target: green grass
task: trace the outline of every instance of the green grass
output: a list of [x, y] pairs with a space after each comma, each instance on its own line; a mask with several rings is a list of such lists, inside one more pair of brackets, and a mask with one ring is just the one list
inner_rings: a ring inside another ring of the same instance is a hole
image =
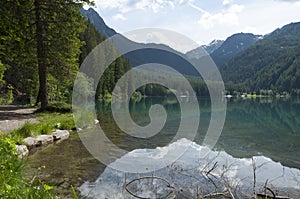
[[[45, 111], [53, 113], [55, 112], [56, 113], [70, 113], [72, 109], [72, 108], [71, 104], [70, 104], [63, 102], [50, 102], [46, 108]], [[36, 113], [37, 112], [44, 112], [40, 109], [37, 109]]]
[[75, 129], [75, 126], [72, 114], [70, 113], [58, 113], [52, 112], [54, 113], [45, 112], [47, 113], [37, 113], [36, 118], [40, 121], [37, 123], [26, 123], [21, 127], [17, 129], [16, 129], [10, 133], [10, 137], [16, 139], [14, 140], [18, 140], [23, 139], [27, 137], [40, 135], [43, 134], [49, 134], [53, 132], [53, 131], [57, 129], [66, 130], [70, 130]]
[[75, 126], [72, 114], [64, 109], [60, 109], [59, 113], [55, 112], [49, 112], [37, 113], [36, 117], [39, 122], [37, 123], [26, 123], [21, 127], [9, 133], [4, 134], [0, 132], [0, 198], [44, 198], [46, 199], [51, 198], [55, 198], [53, 194], [51, 193], [52, 187], [42, 182], [35, 176], [32, 177], [32, 179], [26, 179], [23, 177], [24, 163], [18, 159], [15, 144], [22, 144], [24, 138], [31, 136], [36, 136], [42, 134], [48, 134], [57, 129], [73, 130]]
[[51, 187], [46, 184], [39, 181], [39, 179], [35, 178], [29, 182], [23, 177], [24, 163], [18, 159], [14, 140], [4, 135], [0, 135], [0, 194], [0, 198], [33, 198], [31, 199], [38, 198], [46, 198], [44, 199], [52, 198], [56, 198], [50, 193]]

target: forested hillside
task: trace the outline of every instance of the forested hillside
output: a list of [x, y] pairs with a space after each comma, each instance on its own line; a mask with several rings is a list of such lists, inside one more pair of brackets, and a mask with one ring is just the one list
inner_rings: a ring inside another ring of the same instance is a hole
[[[121, 76], [131, 68], [128, 60], [122, 56], [118, 58], [110, 65], [108, 70], [106, 70], [104, 74], [100, 80], [100, 82], [94, 82], [95, 86], [97, 86], [97, 92], [96, 96], [100, 98], [106, 97], [110, 97], [112, 90], [113, 90], [116, 83]], [[102, 36], [92, 23], [87, 18], [86, 21], [86, 27], [85, 31], [81, 34], [81, 40], [84, 41], [84, 45], [81, 48], [81, 52], [79, 60], [81, 65], [84, 60], [93, 49], [100, 43], [106, 39], [104, 36]], [[100, 58], [105, 59], [105, 55], [103, 54], [96, 55]]]
[[277, 92], [284, 92], [284, 91], [296, 94], [300, 92], [300, 44], [300, 23], [292, 23], [274, 31], [263, 39], [259, 41], [254, 45], [243, 51], [219, 68], [226, 83], [227, 82], [231, 82], [235, 84], [239, 84], [245, 88], [249, 88], [254, 91], [258, 91], [262, 89], [271, 89]]

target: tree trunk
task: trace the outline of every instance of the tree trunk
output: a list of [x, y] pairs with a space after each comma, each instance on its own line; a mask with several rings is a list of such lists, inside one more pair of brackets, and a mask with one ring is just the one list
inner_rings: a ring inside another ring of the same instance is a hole
[[39, 97], [41, 104], [41, 110], [45, 110], [48, 104], [47, 87], [46, 78], [47, 80], [47, 69], [45, 61], [46, 57], [45, 54], [45, 50], [43, 34], [43, 27], [41, 15], [40, 9], [41, 10], [40, 0], [35, 0], [34, 4], [35, 8], [36, 31], [37, 53], [38, 70], [39, 80]]

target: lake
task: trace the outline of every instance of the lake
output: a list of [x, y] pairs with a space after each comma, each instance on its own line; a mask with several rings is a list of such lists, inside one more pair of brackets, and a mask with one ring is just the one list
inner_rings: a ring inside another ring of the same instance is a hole
[[[185, 194], [191, 197], [196, 196], [195, 189], [204, 184], [208, 185], [201, 190], [204, 195], [217, 186], [209, 187], [209, 179], [203, 173], [214, 173], [215, 179], [219, 176], [224, 176], [232, 182], [234, 186], [240, 185], [240, 190], [249, 193], [253, 190], [253, 164], [257, 170], [256, 184], [255, 191], [260, 191], [264, 184], [268, 183], [273, 189], [283, 194], [299, 197], [300, 179], [300, 99], [275, 99], [271, 98], [241, 99], [232, 98], [228, 99], [226, 121], [221, 135], [213, 150], [201, 145], [209, 125], [211, 115], [210, 100], [205, 98], [199, 99], [199, 106], [201, 111], [199, 128], [194, 140], [179, 139], [170, 144], [179, 127], [181, 112], [177, 100], [172, 98], [145, 98], [138, 102], [130, 102], [130, 113], [132, 118], [138, 125], [145, 126], [150, 122], [149, 109], [154, 103], [163, 105], [168, 115], [167, 120], [162, 130], [157, 134], [149, 139], [135, 138], [124, 133], [116, 126], [110, 110], [110, 103], [102, 102], [97, 105], [98, 113], [98, 118], [103, 129], [110, 141], [124, 150], [131, 152], [116, 160], [112, 161], [111, 166], [125, 164], [138, 168], [140, 164], [146, 164], [142, 161], [137, 161], [137, 156], [142, 156], [148, 161], [152, 161], [152, 156], [144, 157], [145, 149], [161, 156], [162, 160], [166, 155], [171, 155], [184, 146], [191, 146], [181, 158], [175, 163], [157, 171], [141, 174], [130, 174], [114, 170], [99, 163], [89, 156], [85, 148], [80, 142], [79, 138], [75, 136], [66, 142], [58, 144], [53, 148], [48, 148], [37, 153], [31, 160], [31, 165], [49, 164], [53, 165], [55, 161], [62, 162], [67, 171], [59, 167], [59, 173], [53, 174], [51, 170], [45, 171], [49, 177], [57, 177], [61, 174], [68, 179], [76, 176], [77, 181], [84, 182], [80, 187], [81, 194], [96, 198], [117, 198], [129, 193], [124, 190], [124, 185], [130, 181], [131, 191], [142, 197], [163, 197], [169, 193], [168, 188], [158, 190], [158, 187], [167, 187], [167, 183], [172, 184], [173, 189], [180, 190], [184, 187]], [[162, 177], [157, 179], [154, 184], [147, 177], [155, 175]], [[103, 153], [111, 154], [109, 150], [103, 148]], [[223, 167], [227, 168], [232, 172], [224, 173]], [[59, 151], [65, 152], [57, 157]], [[178, 171], [175, 176], [169, 174]], [[179, 100], [189, 100], [187, 97]], [[193, 111], [188, 117], [193, 117]], [[182, 171], [188, 171], [183, 176]], [[76, 180], [70, 180], [73, 185]], [[215, 183], [221, 183], [218, 179]], [[156, 196], [152, 194], [154, 189]], [[222, 184], [218, 185], [222, 189]]]

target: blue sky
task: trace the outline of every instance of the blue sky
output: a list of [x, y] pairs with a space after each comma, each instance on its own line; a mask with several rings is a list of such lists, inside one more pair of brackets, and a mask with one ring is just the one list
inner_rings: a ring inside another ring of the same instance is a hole
[[118, 32], [121, 33], [141, 28], [162, 28], [172, 30], [185, 35], [200, 44], [206, 44], [215, 39], [225, 39], [232, 34], [242, 32], [250, 32], [256, 34], [266, 34], [291, 22], [300, 22], [300, 0], [205, 0], [114, 0], [95, 0], [96, 5], [96, 9], [107, 24]]

